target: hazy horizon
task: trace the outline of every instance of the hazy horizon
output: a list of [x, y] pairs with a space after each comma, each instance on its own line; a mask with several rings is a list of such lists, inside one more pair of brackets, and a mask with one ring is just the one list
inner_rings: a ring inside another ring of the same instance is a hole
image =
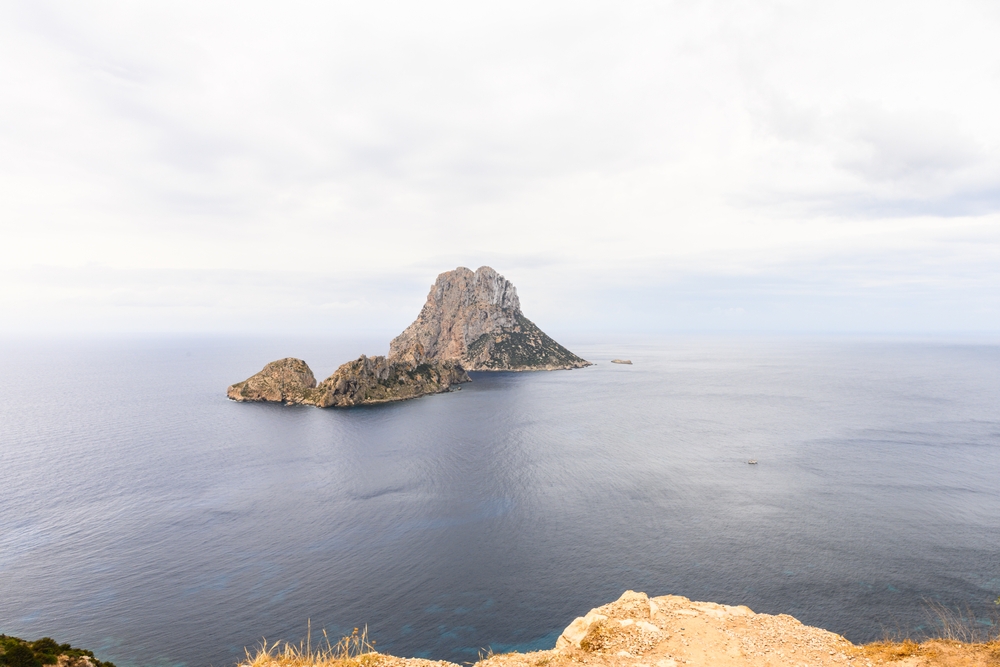
[[461, 266], [491, 265], [517, 286], [525, 314], [554, 337], [701, 333], [985, 337], [1000, 335], [1000, 63], [1000, 7], [990, 2], [847, 3], [825, 6], [762, 1], [740, 4], [507, 3], [493, 8], [441, 2], [345, 4], [16, 2], [0, 7], [0, 77], [6, 100], [0, 107], [0, 314], [0, 335], [170, 334], [386, 336], [413, 321], [436, 274]]

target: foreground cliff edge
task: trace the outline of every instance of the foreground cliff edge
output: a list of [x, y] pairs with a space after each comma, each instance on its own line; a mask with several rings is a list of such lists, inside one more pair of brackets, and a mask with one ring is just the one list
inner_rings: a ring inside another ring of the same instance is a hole
[[228, 388], [227, 395], [232, 400], [244, 402], [264, 401], [327, 407], [346, 407], [397, 401], [451, 390], [454, 385], [471, 381], [466, 370], [514, 371], [574, 369], [592, 365], [556, 342], [522, 314], [516, 287], [490, 267], [481, 267], [474, 272], [462, 266], [438, 276], [417, 319], [391, 342], [389, 356], [360, 357], [339, 367], [329, 378], [318, 384], [306, 362], [291, 357], [269, 363], [258, 373]]
[[[840, 635], [803, 624], [789, 615], [756, 614], [747, 607], [694, 601], [678, 596], [647, 597], [644, 593], [626, 591], [618, 600], [595, 609], [573, 621], [558, 638], [553, 649], [522, 654], [482, 655], [476, 667], [577, 667], [581, 662], [596, 667], [676, 667], [683, 664], [698, 667], [728, 667], [829, 666], [891, 664], [903, 667], [1000, 665], [1000, 640], [978, 644], [936, 639], [919, 644], [913, 642], [883, 643], [856, 646]], [[361, 667], [459, 667], [456, 663], [390, 656], [378, 653], [356, 632], [335, 647], [315, 652], [292, 646], [263, 647], [240, 667], [356, 666]]]

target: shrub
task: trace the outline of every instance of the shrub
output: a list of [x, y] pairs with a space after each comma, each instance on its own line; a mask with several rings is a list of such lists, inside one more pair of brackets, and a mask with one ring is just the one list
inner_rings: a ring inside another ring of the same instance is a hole
[[32, 649], [25, 644], [21, 643], [15, 643], [12, 645], [8, 645], [3, 655], [0, 655], [0, 662], [9, 667], [41, 667], [41, 663], [36, 657]]

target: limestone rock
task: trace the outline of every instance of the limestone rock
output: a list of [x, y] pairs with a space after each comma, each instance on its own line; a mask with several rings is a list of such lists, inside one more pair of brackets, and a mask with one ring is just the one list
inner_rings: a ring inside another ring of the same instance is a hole
[[631, 360], [619, 359], [614, 359], [610, 362], [614, 364], [632, 365], [632, 364]]
[[608, 617], [593, 610], [583, 617], [577, 617], [563, 632], [557, 639], [555, 650], [567, 650], [573, 647], [577, 648], [581, 648], [581, 643], [587, 636], [593, 626], [598, 623], [607, 619]]
[[450, 390], [453, 385], [469, 381], [468, 375], [459, 364], [448, 361], [417, 364], [409, 361], [390, 361], [385, 356], [367, 357], [363, 355], [356, 360], [343, 364], [328, 378], [318, 385], [308, 366], [301, 360], [289, 358], [269, 363], [262, 371], [243, 382], [232, 385], [227, 392], [229, 398], [239, 401], [268, 401], [310, 405], [321, 407], [345, 407], [396, 401]]
[[474, 272], [464, 267], [440, 274], [431, 289], [426, 302], [416, 320], [391, 342], [389, 359], [419, 363], [427, 361], [449, 361], [458, 363], [467, 370], [550, 370], [579, 368], [591, 365], [553, 340], [522, 314], [515, 286], [490, 267], [483, 266]]
[[453, 385], [471, 380], [465, 370], [552, 370], [584, 367], [591, 365], [554, 341], [522, 314], [516, 290], [508, 280], [487, 266], [474, 271], [461, 267], [440, 275], [416, 321], [391, 342], [389, 356], [361, 357], [343, 365], [319, 385], [303, 360], [288, 358], [270, 363], [259, 373], [228, 388], [227, 397], [237, 401], [269, 401], [330, 407], [344, 407], [401, 400], [450, 390]]
[[[585, 616], [574, 620], [559, 637], [552, 655], [565, 657], [567, 663], [587, 662], [608, 667], [670, 666], [679, 664], [768, 666], [789, 664], [830, 665], [846, 663], [855, 648], [841, 636], [821, 629], [807, 626], [787, 615], [773, 616], [755, 613], [747, 607], [693, 601], [681, 596], [664, 596], [650, 599], [643, 593], [627, 591], [617, 600], [592, 610]], [[514, 667], [514, 661], [508, 661], [504, 667]]]
[[292, 358], [286, 358], [267, 364], [261, 371], [244, 381], [230, 386], [227, 391], [227, 396], [234, 401], [265, 401], [297, 403], [302, 401], [309, 390], [316, 387], [317, 383], [312, 371], [303, 360]]
[[345, 407], [403, 400], [429, 394], [447, 391], [455, 384], [471, 381], [469, 376], [459, 364], [449, 361], [426, 363], [415, 363], [408, 360], [392, 361], [383, 356], [367, 357], [363, 354], [358, 359], [344, 364], [318, 386], [303, 402], [321, 407]]
[[[875, 664], [891, 664], [900, 667], [930, 667], [934, 665], [996, 665], [995, 643], [928, 642], [919, 646], [911, 645], [905, 654], [891, 650], [905, 645], [888, 645], [883, 653], [878, 645], [856, 646], [838, 634], [804, 624], [789, 615], [756, 614], [747, 607], [694, 601], [674, 594], [652, 598], [643, 593], [627, 591], [617, 600], [594, 609], [573, 621], [560, 636], [554, 649], [520, 653], [483, 653], [473, 667], [771, 667], [869, 667]], [[357, 657], [365, 667], [460, 667], [454, 663], [402, 658], [371, 652]], [[266, 663], [269, 667], [295, 667], [300, 663], [278, 657]], [[249, 661], [238, 667], [251, 667]]]
[[[821, 629], [804, 625], [791, 616], [756, 614], [746, 607], [693, 601], [679, 596], [648, 597], [643, 593], [626, 591], [618, 600], [594, 609], [571, 623], [559, 638], [554, 649], [523, 653], [488, 653], [473, 667], [740, 667], [848, 667], [852, 664], [865, 667], [873, 663], [864, 659], [864, 652], [841, 636]], [[364, 662], [369, 667], [431, 667], [415, 661], [372, 654]], [[934, 664], [994, 664], [985, 659], [981, 662], [892, 662], [901, 667], [915, 667]], [[450, 663], [439, 667], [459, 667]]]

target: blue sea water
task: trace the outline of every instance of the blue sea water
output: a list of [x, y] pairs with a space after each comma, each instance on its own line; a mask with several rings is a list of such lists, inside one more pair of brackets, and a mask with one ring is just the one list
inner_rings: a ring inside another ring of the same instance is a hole
[[[378, 341], [151, 339], [3, 341], [0, 361], [0, 632], [30, 638], [46, 635], [94, 650], [120, 665], [234, 665], [262, 637], [295, 641], [324, 627], [333, 639], [365, 624], [380, 647], [396, 654], [472, 662], [480, 650], [547, 649], [572, 618], [631, 589], [749, 606], [759, 612], [786, 613], [859, 641], [928, 629], [927, 600], [971, 610], [985, 624], [1000, 590], [1000, 345], [834, 340], [665, 340], [642, 344], [570, 346], [598, 365], [580, 371], [479, 374], [462, 391], [389, 405], [340, 410], [229, 402], [224, 388], [282, 355], [305, 357], [320, 378], [362, 351], [379, 352]], [[632, 358], [633, 367], [607, 363], [618, 356]]]

